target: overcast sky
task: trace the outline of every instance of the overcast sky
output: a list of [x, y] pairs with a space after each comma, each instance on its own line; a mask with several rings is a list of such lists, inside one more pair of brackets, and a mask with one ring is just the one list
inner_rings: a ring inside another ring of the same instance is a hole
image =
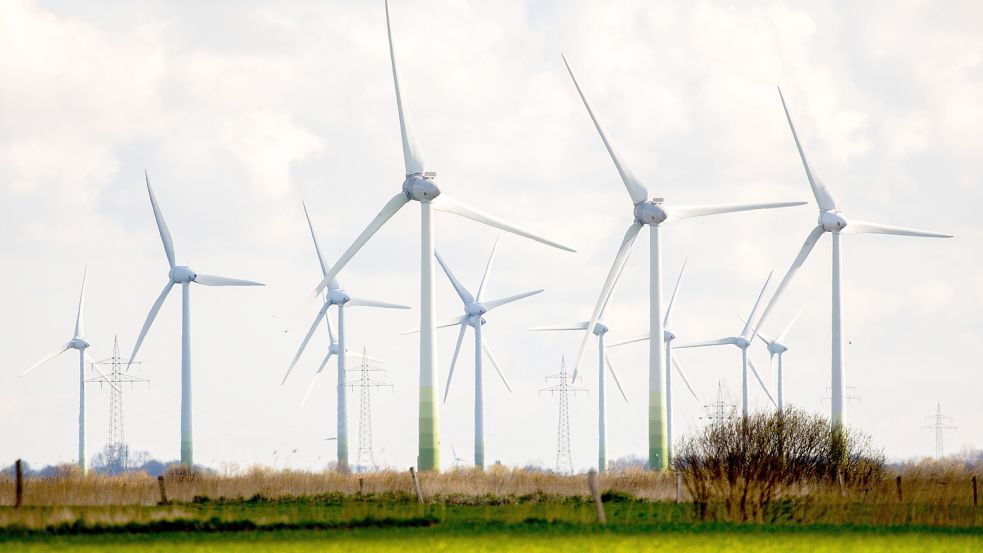
[[[873, 235], [849, 236], [843, 242], [846, 379], [859, 399], [848, 406], [848, 419], [894, 459], [932, 454], [935, 435], [922, 428], [938, 402], [959, 428], [945, 440], [948, 451], [983, 445], [983, 275], [983, 227], [980, 223], [983, 109], [983, 7], [976, 2], [778, 3], [656, 2], [393, 0], [392, 11], [397, 59], [418, 139], [447, 194], [577, 248], [569, 254], [515, 236], [503, 235], [488, 294], [497, 297], [544, 287], [545, 293], [490, 313], [483, 331], [511, 382], [513, 394], [486, 371], [486, 459], [510, 464], [555, 463], [557, 399], [539, 392], [565, 355], [574, 356], [579, 333], [526, 333], [529, 326], [586, 319], [631, 216], [631, 202], [561, 63], [563, 51], [625, 160], [653, 194], [678, 204], [802, 200], [808, 206], [688, 220], [666, 227], [663, 237], [668, 291], [685, 257], [690, 261], [673, 318], [680, 341], [734, 335], [769, 271], [783, 275], [818, 214], [774, 88], [781, 83], [811, 161], [849, 217], [950, 232], [957, 238], [942, 240]], [[316, 468], [334, 458], [335, 372], [328, 369], [303, 410], [298, 404], [327, 344], [320, 333], [285, 387], [279, 382], [317, 306], [304, 302], [320, 275], [300, 204], [306, 200], [330, 264], [402, 184], [403, 169], [382, 2], [298, 2], [274, 8], [264, 2], [11, 2], [0, 3], [0, 340], [0, 465], [22, 456], [33, 464], [73, 461], [77, 453], [77, 358], [69, 353], [22, 379], [19, 372], [71, 338], [82, 270], [88, 263], [87, 335], [97, 360], [110, 356], [114, 334], [128, 353], [150, 306], [166, 281], [167, 267], [143, 182], [147, 169], [174, 239], [178, 261], [203, 272], [264, 281], [266, 288], [192, 288], [195, 458], [203, 464], [273, 464]], [[416, 463], [418, 338], [399, 334], [419, 324], [419, 209], [399, 213], [342, 272], [341, 283], [353, 295], [413, 305], [413, 311], [348, 310], [349, 346], [385, 360], [392, 389], [375, 392], [373, 425], [377, 460], [403, 468]], [[803, 307], [785, 356], [787, 400], [810, 411], [829, 414], [830, 240], [823, 238], [767, 324], [773, 334]], [[125, 391], [126, 438], [133, 448], [169, 460], [179, 454], [180, 294], [166, 302], [139, 355], [148, 385]], [[610, 351], [630, 399], [627, 404], [608, 387], [609, 456], [646, 455], [647, 349], [637, 344]], [[676, 435], [695, 431], [720, 381], [735, 404], [741, 392], [738, 349], [680, 351], [678, 356], [703, 403], [677, 388]], [[608, 309], [609, 343], [648, 330], [648, 236], [643, 232]], [[436, 247], [466, 285], [475, 289], [497, 232], [468, 220], [438, 213]], [[451, 464], [451, 444], [467, 459], [472, 448], [473, 353], [468, 341], [440, 420], [445, 467]], [[570, 400], [573, 460], [581, 468], [596, 462], [597, 368], [585, 362], [583, 385], [591, 391]], [[109, 392], [94, 385], [88, 389], [90, 453], [107, 439]], [[444, 276], [437, 273], [437, 318], [457, 316], [462, 306]], [[450, 328], [437, 335], [442, 389], [456, 333]], [[349, 399], [352, 462], [357, 450], [357, 394]], [[758, 342], [751, 356], [764, 367], [768, 354]], [[753, 408], [769, 407], [758, 388], [751, 392]]]

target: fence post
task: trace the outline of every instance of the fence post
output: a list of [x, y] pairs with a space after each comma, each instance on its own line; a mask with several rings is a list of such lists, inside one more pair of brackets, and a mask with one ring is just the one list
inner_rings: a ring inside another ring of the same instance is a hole
[[973, 503], [974, 507], [978, 507], [978, 496], [977, 477], [974, 475], [971, 479], [972, 485], [972, 489]]
[[[22, 461], [18, 458], [15, 463], [15, 474], [16, 478], [15, 491], [15, 508], [19, 508], [21, 506], [23, 497], [23, 480]], [[975, 479], [974, 481], [974, 491], [975, 489]]]
[[896, 478], [896, 486], [897, 498], [900, 503], [903, 500], [902, 485], [902, 478], [899, 474]]
[[358, 479], [359, 483], [359, 493], [360, 495], [364, 495], [364, 478], [360, 478]]
[[592, 469], [588, 472], [588, 483], [590, 491], [592, 495], [596, 510], [597, 517], [600, 524], [606, 524], [606, 519], [598, 483], [598, 474], [596, 470]]
[[837, 471], [837, 479], [841, 496], [845, 498], [847, 495], [843, 473], [841, 469]]
[[164, 476], [160, 475], [162, 476], [158, 476], [158, 484], [159, 488], [160, 500], [159, 505], [168, 505], [168, 500], [166, 495], [165, 484]]
[[676, 503], [681, 503], [681, 499], [682, 477], [682, 473], [676, 472], [676, 485], [675, 489], [676, 495]]
[[422, 504], [424, 503], [424, 499], [414, 466], [409, 468], [410, 472], [419, 503]]

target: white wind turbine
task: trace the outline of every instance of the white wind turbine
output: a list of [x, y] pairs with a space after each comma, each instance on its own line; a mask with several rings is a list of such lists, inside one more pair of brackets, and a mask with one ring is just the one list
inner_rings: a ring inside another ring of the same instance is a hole
[[[641, 181], [634, 176], [617, 154], [613, 145], [602, 128], [564, 56], [564, 61], [583, 102], [622, 179], [633, 204], [633, 222], [629, 225], [600, 294], [587, 329], [593, 327], [635, 240], [643, 226], [649, 225], [650, 233], [649, 335], [654, 336], [663, 336], [662, 300], [661, 228], [666, 224], [684, 219], [724, 213], [802, 205], [806, 202], [793, 202], [684, 206], [671, 206], [664, 203], [662, 198], [650, 198], [648, 191]], [[665, 371], [664, 344], [663, 340], [649, 340], [649, 469], [663, 470], [667, 467], [668, 455], [666, 408], [664, 378]], [[575, 375], [589, 336], [589, 332], [584, 335], [579, 349], [575, 366]]]
[[[783, 354], [790, 349], [785, 342], [789, 332], [801, 314], [801, 309], [789, 322], [783, 330], [776, 336], [772, 338], [756, 329], [754, 333], [766, 346], [769, 353], [770, 361], [770, 370], [773, 374], [775, 370], [775, 359], [777, 355], [777, 376], [776, 391], [777, 407], [780, 411], [784, 409], [783, 390]], [[744, 321], [743, 317], [740, 318]]]
[[[341, 286], [336, 278], [332, 278], [324, 292], [322, 306], [311, 325], [281, 382], [284, 384], [323, 318], [329, 334], [329, 346], [328, 351], [311, 381], [300, 405], [304, 405], [318, 377], [324, 369], [332, 356], [337, 355], [337, 460], [339, 470], [348, 470], [348, 454], [346, 364], [347, 356], [352, 352], [346, 347], [345, 318], [345, 308], [361, 306], [394, 309], [410, 309], [407, 306], [360, 298], [351, 298]], [[322, 275], [328, 275], [328, 269], [323, 256], [305, 204], [304, 211], [314, 245]], [[338, 328], [338, 335], [336, 340], [327, 312], [331, 306], [337, 306]], [[365, 359], [380, 362], [380, 360], [365, 356]]]
[[951, 235], [907, 227], [894, 226], [847, 218], [843, 214], [828, 189], [815, 173], [809, 164], [791, 118], [783, 96], [779, 87], [780, 98], [799, 155], [819, 209], [818, 224], [809, 234], [799, 252], [763, 312], [756, 326], [762, 327], [771, 311], [790, 281], [806, 259], [821, 236], [828, 231], [832, 238], [832, 344], [831, 367], [831, 426], [841, 428], [846, 424], [845, 411], [846, 388], [843, 350], [840, 235], [870, 233], [924, 237], [951, 238]]
[[191, 395], [190, 296], [190, 284], [195, 283], [207, 286], [265, 286], [257, 282], [197, 273], [187, 266], [176, 265], [173, 241], [149, 181], [149, 176], [145, 173], [146, 184], [155, 219], [169, 267], [168, 280], [159, 296], [152, 306], [139, 334], [130, 358], [131, 363], [135, 360], [139, 350], [164, 301], [175, 284], [180, 284], [182, 289], [182, 366], [181, 377], [182, 383], [181, 406], [181, 463], [186, 466], [193, 466], [193, 457]]
[[519, 228], [505, 221], [487, 214], [447, 197], [437, 185], [434, 168], [425, 162], [421, 149], [414, 139], [403, 102], [394, 53], [387, 1], [386, 12], [391, 62], [400, 124], [405, 170], [405, 176], [400, 192], [393, 196], [332, 267], [315, 290], [319, 294], [366, 243], [394, 214], [411, 201], [419, 202], [421, 209], [421, 297], [419, 448], [417, 463], [419, 470], [439, 470], [439, 442], [438, 407], [435, 395], [437, 376], [435, 355], [436, 343], [434, 313], [434, 241], [431, 210], [450, 212], [563, 250], [574, 251], [570, 248]]
[[[609, 330], [608, 326], [598, 320], [594, 325], [592, 334], [597, 336], [598, 344], [598, 471], [604, 473], [607, 469], [607, 438], [606, 405], [605, 364], [613, 379], [623, 399], [628, 403], [627, 397], [620, 382], [619, 378], [606, 352], [605, 343], [605, 336]], [[528, 328], [529, 331], [577, 331], [589, 329], [589, 320], [575, 323], [550, 325]]]
[[460, 326], [459, 332], [447, 379], [443, 401], [446, 402], [456, 363], [467, 328], [471, 327], [475, 333], [475, 359], [474, 422], [475, 426], [474, 449], [474, 466], [484, 468], [483, 378], [482, 363], [483, 357], [482, 352], [487, 355], [498, 375], [508, 390], [512, 391], [491, 350], [484, 339], [482, 327], [486, 322], [483, 315], [496, 308], [540, 293], [544, 290], [536, 290], [488, 301], [483, 300], [498, 243], [496, 239], [487, 263], [485, 271], [476, 294], [472, 294], [456, 277], [439, 254], [435, 252], [437, 260], [463, 303], [464, 314], [447, 323], [437, 327]]
[[[664, 364], [665, 370], [666, 422], [667, 448], [667, 457], [671, 463], [673, 448], [673, 434], [672, 371], [670, 367], [674, 367], [678, 375], [682, 380], [691, 394], [698, 403], [702, 401], [689, 382], [672, 352], [672, 341], [678, 337], [670, 328], [671, 314], [688, 261], [687, 257], [681, 268], [667, 306], [663, 322], [663, 337], [665, 353], [665, 360]], [[649, 340], [649, 333], [613, 344], [608, 347], [613, 348], [636, 342]]]
[[772, 275], [770, 272], [739, 335], [704, 341], [686, 343], [674, 346], [678, 349], [704, 347], [722, 345], [733, 345], [741, 350], [742, 368], [742, 414], [747, 416], [749, 412], [749, 398], [748, 371], [749, 367], [770, 400], [775, 403], [774, 399], [759, 374], [747, 351], [753, 338], [753, 329], [752, 325]]
[[[79, 444], [79, 466], [83, 477], [88, 473], [88, 466], [86, 440], [85, 384], [85, 364], [87, 360], [93, 369], [102, 376], [108, 379], [91, 357], [86, 350], [92, 345], [84, 337], [84, 322], [83, 318], [87, 268], [83, 272], [82, 283], [78, 306], [76, 322], [73, 338], [61, 346], [59, 350], [45, 357], [21, 373], [22, 377], [70, 349], [76, 349], [79, 353], [79, 416], [78, 420]], [[115, 388], [114, 384], [109, 384]]]

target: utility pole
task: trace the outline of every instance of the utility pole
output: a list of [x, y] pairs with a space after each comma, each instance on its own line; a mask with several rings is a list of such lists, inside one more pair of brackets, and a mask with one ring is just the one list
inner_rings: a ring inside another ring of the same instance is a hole
[[110, 404], [109, 437], [105, 452], [108, 454], [107, 469], [110, 474], [122, 474], [128, 469], [128, 446], [125, 441], [124, 430], [122, 384], [129, 384], [132, 390], [133, 385], [139, 383], [148, 383], [150, 380], [130, 374], [127, 370], [127, 366], [140, 366], [140, 362], [129, 363], [127, 359], [121, 357], [119, 352], [118, 337], [114, 337], [113, 357], [93, 363], [102, 366], [108, 366], [110, 370], [102, 372], [109, 373], [90, 379], [86, 382], [100, 383], [100, 389], [104, 383], [109, 384], [110, 392]]
[[[574, 470], [570, 445], [569, 412], [569, 395], [588, 391], [584, 388], [576, 386], [576, 382], [568, 377], [565, 362], [565, 358], [561, 358], [561, 372], [545, 377], [546, 383], [557, 382], [554, 385], [541, 389], [539, 393], [548, 392], [552, 394], [559, 394], [559, 415], [557, 435], [557, 449], [555, 470], [559, 473], [566, 474], [571, 474]], [[579, 376], [576, 380], [580, 380]]]
[[737, 410], [737, 405], [727, 402], [722, 382], [718, 380], [718, 392], [715, 401], [704, 405], [705, 414], [702, 418], [710, 421], [711, 425], [721, 424], [726, 421], [736, 418]]
[[943, 416], [941, 410], [941, 403], [938, 403], [936, 414], [925, 418], [930, 424], [921, 428], [935, 431], [935, 455], [937, 459], [941, 459], [944, 455], [944, 446], [943, 440], [945, 431], [956, 431], [957, 427], [951, 424], [953, 420], [952, 417]]
[[392, 384], [379, 381], [370, 378], [370, 372], [386, 372], [383, 368], [371, 365], [366, 355], [364, 347], [360, 366], [347, 370], [358, 373], [358, 379], [347, 385], [352, 389], [360, 388], [358, 451], [356, 457], [355, 472], [363, 472], [377, 468], [374, 456], [372, 441], [371, 403], [371, 389], [384, 387], [393, 388]]

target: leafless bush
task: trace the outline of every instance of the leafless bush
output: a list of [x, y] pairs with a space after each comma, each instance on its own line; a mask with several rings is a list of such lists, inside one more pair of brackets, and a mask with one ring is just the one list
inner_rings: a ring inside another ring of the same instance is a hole
[[816, 498], [818, 493], [838, 489], [844, 496], [848, 490], [869, 490], [884, 477], [884, 462], [882, 454], [873, 451], [865, 435], [843, 428], [831, 430], [829, 420], [794, 409], [787, 409], [782, 412], [754, 414], [708, 426], [703, 432], [683, 441], [674, 460], [674, 468], [683, 475], [684, 483], [700, 515], [705, 518], [722, 518], [741, 521], [764, 520], [773, 516], [775, 499], [783, 499], [781, 509], [794, 508], [795, 503]]

